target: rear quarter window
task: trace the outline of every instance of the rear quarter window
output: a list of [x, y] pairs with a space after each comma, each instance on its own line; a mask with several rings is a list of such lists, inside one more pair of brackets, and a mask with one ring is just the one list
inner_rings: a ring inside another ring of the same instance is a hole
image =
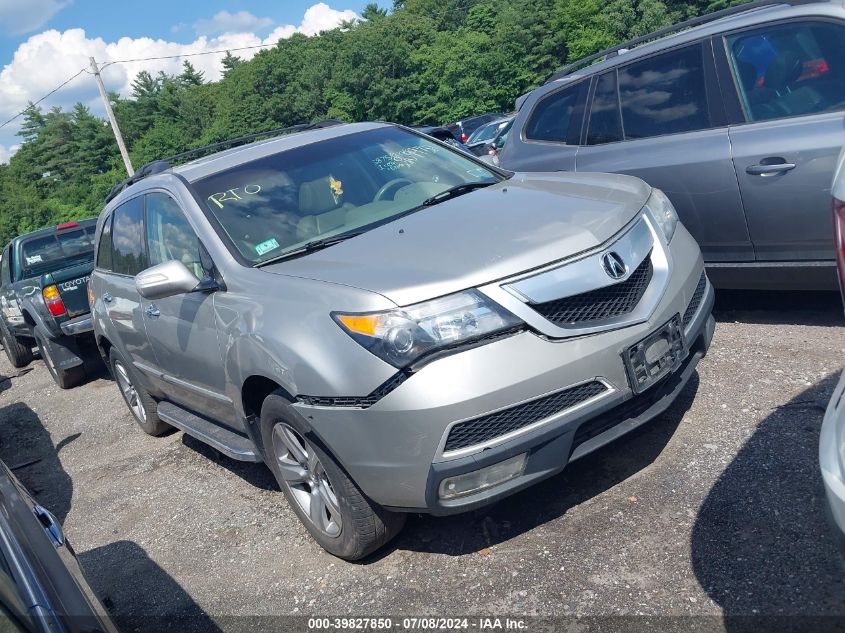
[[112, 258], [111, 227], [112, 217], [110, 214], [105, 220], [102, 228], [97, 249], [96, 262], [96, 268], [107, 271], [112, 271]]
[[566, 143], [569, 136], [570, 127], [573, 122], [573, 116], [578, 100], [579, 92], [588, 82], [557, 91], [541, 99], [535, 107], [529, 118], [525, 128], [525, 139], [547, 141]]

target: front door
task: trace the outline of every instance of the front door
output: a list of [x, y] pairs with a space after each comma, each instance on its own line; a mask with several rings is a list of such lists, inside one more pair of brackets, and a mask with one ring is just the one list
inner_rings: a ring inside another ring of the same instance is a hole
[[764, 26], [727, 35], [724, 40], [733, 77], [725, 78], [722, 85], [737, 85], [746, 123], [732, 126], [729, 131], [736, 176], [739, 183], [751, 238], [758, 261], [834, 260], [830, 188], [836, 161], [845, 139], [845, 23], [817, 20], [807, 20]]
[[[225, 380], [215, 321], [214, 294], [199, 291], [153, 300], [142, 299], [146, 330], [157, 361], [157, 369], [161, 375], [162, 391], [176, 404], [229, 425], [237, 425], [232, 402], [224, 393]], [[198, 238], [174, 199], [163, 191], [146, 194], [146, 232], [149, 262], [150, 266], [173, 260], [180, 261], [197, 277], [197, 283], [206, 275], [201, 262]]]

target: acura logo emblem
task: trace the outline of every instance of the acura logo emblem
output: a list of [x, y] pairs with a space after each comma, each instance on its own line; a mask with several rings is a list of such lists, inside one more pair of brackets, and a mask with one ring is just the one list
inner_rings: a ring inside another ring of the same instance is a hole
[[613, 279], [618, 280], [623, 278], [627, 272], [627, 267], [619, 254], [612, 251], [603, 255], [601, 260], [602, 266], [607, 275]]

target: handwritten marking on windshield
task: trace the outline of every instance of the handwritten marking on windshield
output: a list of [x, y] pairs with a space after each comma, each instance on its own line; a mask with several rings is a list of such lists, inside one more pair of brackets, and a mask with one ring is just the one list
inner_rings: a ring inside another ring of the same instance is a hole
[[421, 145], [407, 148], [377, 157], [372, 162], [380, 171], [395, 171], [401, 168], [406, 168], [412, 166], [421, 158], [428, 154], [438, 153], [438, 148], [427, 145]]
[[261, 186], [258, 184], [247, 184], [243, 188], [237, 187], [221, 192], [212, 194], [208, 196], [208, 199], [216, 204], [220, 209], [224, 208], [224, 202], [230, 202], [244, 199], [237, 193], [240, 191], [247, 195], [255, 195], [261, 191]]

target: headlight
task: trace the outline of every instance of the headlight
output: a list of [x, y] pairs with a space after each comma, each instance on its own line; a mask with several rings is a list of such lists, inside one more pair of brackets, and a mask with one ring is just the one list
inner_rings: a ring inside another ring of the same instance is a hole
[[678, 223], [678, 216], [671, 202], [665, 194], [657, 188], [653, 188], [652, 193], [646, 204], [656, 222], [666, 237], [667, 242], [671, 241]]
[[467, 291], [402, 308], [382, 312], [363, 314], [332, 313], [333, 319], [359, 343], [377, 356], [399, 368], [405, 367], [416, 359], [430, 352], [468, 342], [521, 325], [522, 321], [476, 291]]

